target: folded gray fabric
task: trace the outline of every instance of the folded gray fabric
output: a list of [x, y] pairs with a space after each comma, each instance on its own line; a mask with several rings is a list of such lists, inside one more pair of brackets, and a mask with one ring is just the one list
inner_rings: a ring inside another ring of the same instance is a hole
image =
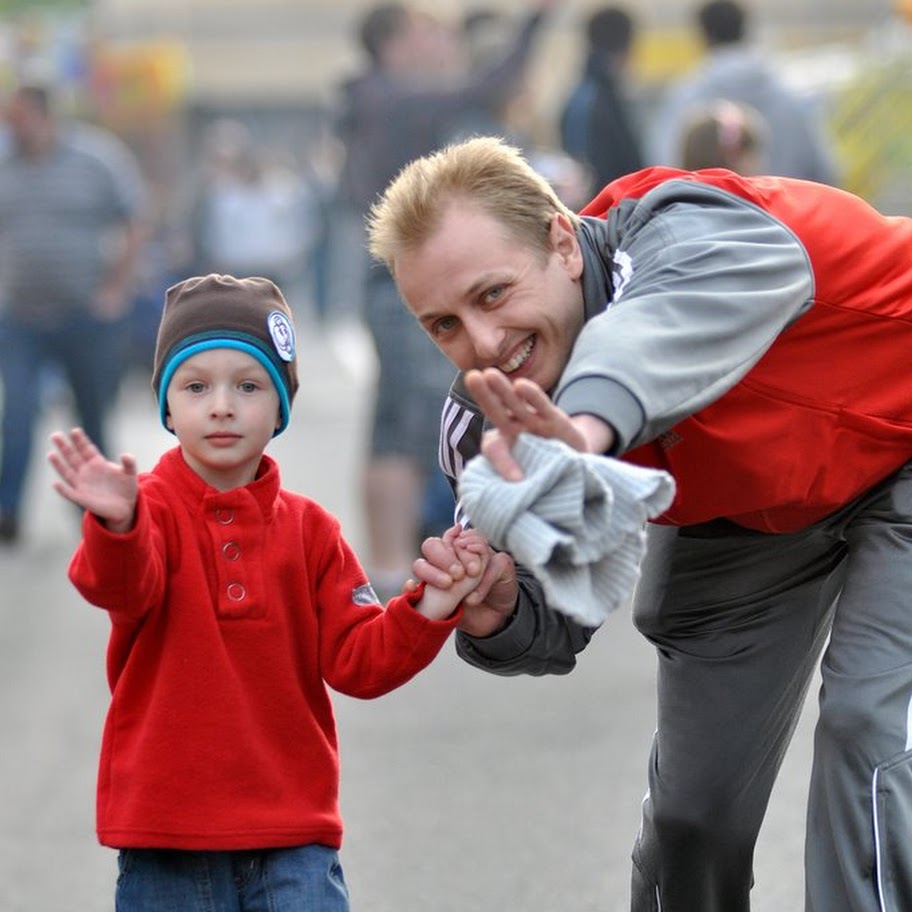
[[541, 581], [549, 606], [589, 626], [599, 626], [612, 611], [629, 600], [637, 582], [646, 541], [645, 524], [669, 507], [674, 497], [674, 481], [668, 473], [636, 466], [614, 458], [577, 452], [562, 442], [523, 433], [511, 451], [524, 472], [522, 481], [504, 481], [484, 456], [475, 456], [466, 466], [457, 488], [471, 525], [483, 533], [494, 547], [508, 552]]

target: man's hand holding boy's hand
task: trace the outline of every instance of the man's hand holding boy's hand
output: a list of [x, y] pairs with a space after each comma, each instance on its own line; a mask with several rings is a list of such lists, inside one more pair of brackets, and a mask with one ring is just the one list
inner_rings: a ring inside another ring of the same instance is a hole
[[138, 492], [136, 459], [128, 454], [121, 455], [119, 464], [107, 460], [90, 438], [78, 427], [69, 433], [55, 432], [50, 438], [56, 449], [48, 453], [48, 460], [59, 476], [52, 486], [64, 498], [99, 517], [111, 531], [121, 533], [128, 531], [132, 528]]
[[[479, 585], [490, 558], [488, 546], [483, 537], [473, 530], [463, 531], [456, 526], [457, 534], [451, 535], [446, 546], [451, 558], [449, 565], [450, 572], [430, 574], [434, 579], [424, 579], [425, 589], [421, 600], [416, 607], [423, 614], [432, 619], [440, 619], [450, 616], [458, 607], [465, 597]], [[428, 540], [442, 542], [442, 538]]]
[[[515, 610], [518, 593], [518, 585], [513, 560], [507, 553], [493, 551], [478, 531], [454, 526], [446, 531], [442, 536], [426, 539], [422, 546], [423, 557], [413, 563], [413, 574], [427, 586], [443, 589], [459, 585], [466, 575], [470, 576], [475, 584], [462, 596], [463, 616], [458, 628], [471, 635], [481, 637], [491, 635], [502, 628]], [[476, 562], [480, 560], [479, 550], [484, 554], [480, 579], [476, 580]]]

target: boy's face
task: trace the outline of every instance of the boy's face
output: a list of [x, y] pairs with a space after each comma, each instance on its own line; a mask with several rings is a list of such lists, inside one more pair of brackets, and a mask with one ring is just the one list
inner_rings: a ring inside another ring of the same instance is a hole
[[528, 378], [548, 392], [557, 384], [584, 321], [581, 281], [582, 257], [573, 227], [565, 217], [555, 215], [551, 230], [551, 249], [546, 255], [515, 239], [496, 218], [467, 203], [451, 202], [435, 232], [421, 245], [400, 255], [395, 262], [395, 278], [404, 300], [435, 343], [460, 370], [497, 368], [512, 379]]
[[280, 423], [279, 395], [267, 371], [257, 359], [245, 352], [226, 348], [219, 348], [198, 353], [190, 357], [177, 368], [166, 392], [168, 408], [167, 425], [177, 436], [186, 461], [208, 484], [222, 491], [245, 485], [254, 480], [263, 452]]

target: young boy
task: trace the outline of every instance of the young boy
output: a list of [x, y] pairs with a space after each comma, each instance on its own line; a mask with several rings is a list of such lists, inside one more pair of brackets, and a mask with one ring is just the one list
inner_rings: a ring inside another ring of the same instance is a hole
[[286, 427], [297, 384], [292, 316], [279, 289], [266, 279], [211, 275], [189, 279], [168, 289], [156, 347], [153, 380], [163, 422], [179, 441], [150, 473], [138, 474], [134, 457], [108, 462], [82, 430], [55, 434], [49, 459], [60, 478], [53, 485], [64, 498], [84, 508], [83, 538], [68, 569], [71, 580], [88, 601], [108, 611], [112, 622], [107, 668], [112, 700], [103, 737], [97, 795], [97, 824], [100, 843], [120, 850], [116, 905], [118, 912], [300, 909], [345, 912], [349, 901], [337, 854], [342, 834], [338, 797], [338, 741], [327, 686], [348, 695], [372, 699], [405, 683], [434, 658], [461, 616], [460, 602], [479, 582], [488, 558], [474, 533], [455, 534], [465, 570], [449, 589], [416, 586], [381, 608], [354, 553], [341, 535], [338, 521], [313, 501], [282, 489], [277, 464], [263, 452], [270, 439]]

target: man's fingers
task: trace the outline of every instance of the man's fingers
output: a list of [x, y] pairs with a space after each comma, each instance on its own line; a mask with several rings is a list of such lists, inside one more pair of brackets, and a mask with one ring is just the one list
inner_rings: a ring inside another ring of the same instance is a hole
[[522, 429], [522, 412], [526, 407], [515, 393], [511, 382], [498, 370], [490, 368], [483, 371], [471, 371], [466, 374], [466, 384], [469, 391], [489, 421], [506, 435], [514, 438]]
[[470, 369], [465, 376], [466, 386], [474, 399], [487, 418], [499, 427], [509, 421], [509, 415], [500, 398], [485, 372]]
[[537, 384], [529, 380], [519, 379], [513, 386], [513, 391], [517, 398], [522, 401], [525, 406], [525, 415], [528, 420], [551, 420], [563, 413], [551, 400], [547, 393]]
[[524, 425], [550, 415], [557, 410], [544, 390], [532, 380], [524, 379], [512, 380], [500, 371], [492, 367], [481, 371], [470, 371], [466, 376], [467, 386], [480, 405], [490, 420], [496, 424], [495, 415], [488, 412], [489, 408], [500, 415], [509, 422]]
[[498, 430], [486, 432], [482, 440], [481, 452], [488, 460], [496, 472], [507, 481], [520, 481], [524, 476], [523, 470], [512, 454], [511, 446], [512, 442]]
[[[469, 604], [473, 605], [485, 602], [496, 584], [503, 582], [505, 577], [515, 573], [513, 559], [504, 552], [493, 552], [485, 568], [477, 588], [467, 595], [465, 601]], [[500, 605], [492, 605], [493, 610], [502, 610]]]
[[486, 433], [481, 450], [498, 473], [507, 480], [520, 480], [524, 474], [510, 451], [518, 435], [524, 431], [544, 437], [560, 439], [577, 449], [585, 449], [585, 442], [567, 414], [552, 402], [547, 393], [536, 383], [528, 379], [511, 380], [499, 370], [490, 368], [481, 371], [468, 371], [465, 378], [469, 392], [497, 431]]

